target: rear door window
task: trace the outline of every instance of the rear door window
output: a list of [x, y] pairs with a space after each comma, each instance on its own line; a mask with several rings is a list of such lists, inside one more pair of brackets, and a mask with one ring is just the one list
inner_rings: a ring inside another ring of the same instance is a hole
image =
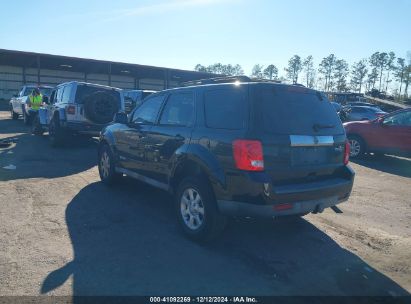
[[344, 133], [343, 127], [339, 118], [331, 103], [322, 95], [319, 92], [301, 87], [283, 86], [278, 86], [267, 87], [260, 89], [257, 88], [254, 92], [254, 97], [257, 104], [260, 109], [260, 117], [257, 118], [258, 121], [262, 120], [262, 126], [264, 130], [269, 133], [297, 135], [319, 135], [340, 134]]
[[205, 120], [207, 128], [222, 129], [229, 129], [234, 130], [243, 129], [246, 127], [248, 119], [247, 91], [243, 88], [236, 87], [232, 88], [226, 88], [209, 90], [204, 93], [204, 100]]

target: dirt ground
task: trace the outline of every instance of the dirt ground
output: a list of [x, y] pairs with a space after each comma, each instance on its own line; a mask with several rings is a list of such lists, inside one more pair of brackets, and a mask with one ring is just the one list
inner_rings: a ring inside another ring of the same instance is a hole
[[[211, 295], [409, 295], [411, 289], [411, 160], [387, 156], [378, 158], [371, 157], [352, 165], [357, 175], [351, 199], [340, 206], [343, 214], [337, 214], [328, 209], [320, 215], [310, 215], [294, 221], [282, 220], [259, 222], [248, 220], [233, 220], [219, 240], [212, 244], [200, 246], [185, 239], [180, 232], [174, 218], [170, 198], [167, 194], [129, 179], [114, 188], [108, 188], [100, 183], [96, 166], [96, 142], [92, 140], [76, 140], [67, 148], [55, 149], [49, 147], [47, 136], [41, 137], [31, 136], [21, 120], [12, 122], [7, 112], [0, 112], [0, 139], [13, 138], [14, 144], [0, 149], [0, 295]], [[2, 168], [10, 165], [16, 166], [11, 170]]]

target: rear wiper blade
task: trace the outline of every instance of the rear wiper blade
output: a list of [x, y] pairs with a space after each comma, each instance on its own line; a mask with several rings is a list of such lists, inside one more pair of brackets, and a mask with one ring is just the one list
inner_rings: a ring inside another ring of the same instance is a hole
[[335, 125], [331, 125], [319, 124], [315, 124], [314, 123], [313, 128], [316, 132], [321, 129], [331, 129], [335, 127]]

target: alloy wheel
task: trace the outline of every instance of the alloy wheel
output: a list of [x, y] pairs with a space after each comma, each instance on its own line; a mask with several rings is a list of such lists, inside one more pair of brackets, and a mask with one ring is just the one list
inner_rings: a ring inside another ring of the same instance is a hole
[[180, 201], [180, 208], [181, 214], [185, 224], [189, 229], [193, 230], [197, 230], [203, 225], [205, 212], [204, 205], [202, 199], [200, 195], [194, 188], [189, 188], [184, 191]]
[[360, 153], [361, 149], [361, 145], [359, 141], [355, 139], [349, 139], [350, 149], [350, 157], [357, 157]]
[[110, 168], [110, 159], [108, 154], [107, 151], [104, 151], [101, 156], [100, 163], [100, 168], [103, 178], [107, 178], [109, 176]]

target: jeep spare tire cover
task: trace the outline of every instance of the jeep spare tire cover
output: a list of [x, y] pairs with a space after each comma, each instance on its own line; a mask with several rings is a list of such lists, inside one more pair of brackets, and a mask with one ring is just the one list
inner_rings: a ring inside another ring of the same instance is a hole
[[106, 124], [112, 121], [115, 113], [119, 112], [119, 104], [118, 99], [114, 96], [113, 92], [98, 91], [89, 95], [84, 98], [84, 108], [86, 117], [90, 120], [95, 123], [102, 124]]

